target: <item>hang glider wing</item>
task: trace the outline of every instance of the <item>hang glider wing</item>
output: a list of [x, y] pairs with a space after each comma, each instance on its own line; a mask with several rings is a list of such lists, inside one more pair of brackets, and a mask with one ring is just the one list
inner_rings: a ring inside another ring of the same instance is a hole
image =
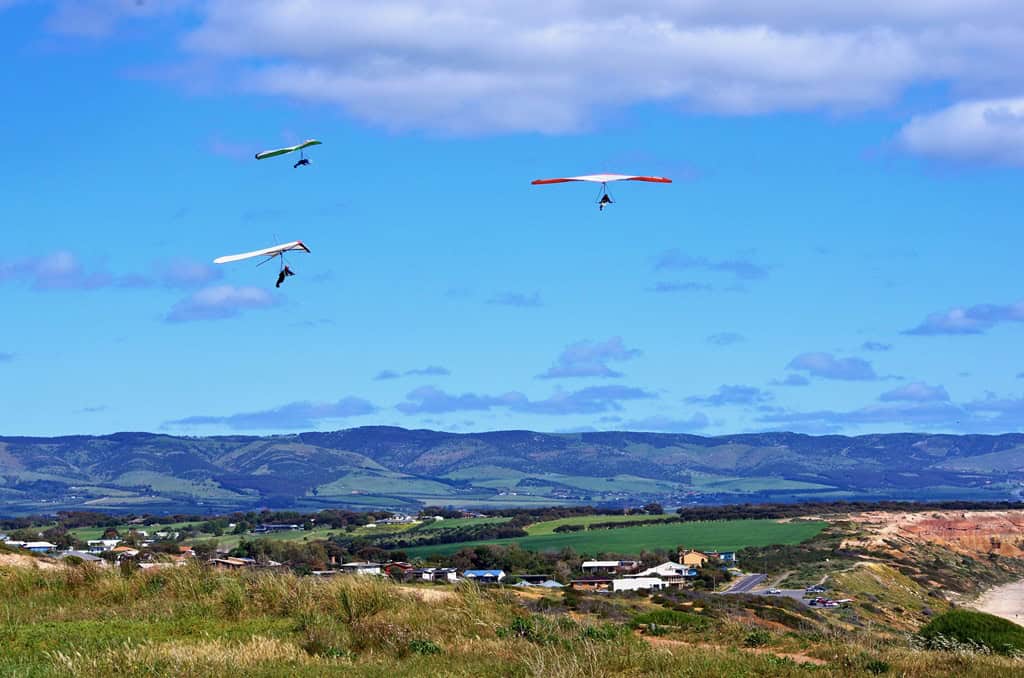
[[312, 146], [319, 145], [323, 142], [314, 139], [310, 139], [293, 146], [277, 149], [264, 151], [256, 154], [255, 157], [257, 160], [274, 157], [301, 150]]
[[224, 264], [259, 257], [273, 257], [289, 251], [303, 251], [309, 254], [310, 250], [302, 241], [293, 241], [287, 243], [260, 250], [239, 254], [224, 256], [218, 258], [214, 260], [214, 264]]
[[540, 185], [580, 181], [598, 183], [602, 184], [611, 182], [628, 180], [661, 183], [672, 183], [671, 179], [665, 177], [609, 174], [597, 174], [572, 177], [544, 179], [539, 179], [532, 181], [532, 185]]

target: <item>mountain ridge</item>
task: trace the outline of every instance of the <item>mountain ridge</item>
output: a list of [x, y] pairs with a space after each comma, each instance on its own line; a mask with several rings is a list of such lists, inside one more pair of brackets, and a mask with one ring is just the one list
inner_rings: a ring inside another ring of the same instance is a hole
[[972, 435], [909, 433], [816, 436], [789, 432], [746, 433], [717, 436], [626, 431], [547, 433], [521, 430], [457, 433], [386, 426], [370, 426], [333, 431], [270, 435], [179, 436], [147, 432], [118, 432], [106, 435], [34, 436], [0, 436], [0, 512], [28, 512], [46, 508], [97, 507], [109, 510], [171, 507], [251, 508], [257, 506], [308, 508], [336, 505], [411, 509], [425, 504], [488, 507], [511, 505], [572, 504], [628, 505], [652, 500], [672, 504], [819, 499], [1017, 499], [1024, 489], [1024, 434]]

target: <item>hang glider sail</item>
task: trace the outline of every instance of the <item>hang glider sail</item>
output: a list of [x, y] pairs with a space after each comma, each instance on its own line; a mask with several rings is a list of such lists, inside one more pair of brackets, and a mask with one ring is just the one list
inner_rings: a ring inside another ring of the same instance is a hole
[[285, 252], [298, 251], [310, 253], [309, 248], [301, 241], [294, 241], [259, 250], [240, 254], [223, 256], [214, 260], [214, 264], [225, 264], [255, 258], [263, 257], [258, 266], [268, 262], [275, 258], [280, 258], [280, 268], [275, 287], [280, 287], [287, 277], [295, 275], [285, 261], [284, 256]]
[[284, 252], [293, 251], [303, 251], [310, 254], [308, 247], [301, 241], [293, 241], [291, 242], [282, 244], [260, 250], [239, 254], [223, 256], [215, 259], [213, 263], [218, 264], [223, 264], [235, 262], [258, 257], [267, 257], [267, 260], [277, 256], [282, 256]]
[[665, 177], [609, 174], [596, 174], [572, 177], [543, 179], [539, 179], [532, 181], [532, 185], [541, 185], [579, 181], [605, 184], [611, 182], [628, 180], [661, 183], [672, 183], [671, 179]]
[[313, 146], [322, 144], [320, 140], [310, 139], [293, 146], [278, 149], [263, 151], [255, 155], [256, 160], [260, 160], [296, 152], [300, 152], [300, 160], [293, 165], [293, 168], [310, 164], [310, 161], [304, 157], [304, 149]]
[[658, 183], [672, 183], [671, 179], [665, 177], [634, 175], [606, 174], [595, 174], [569, 177], [532, 180], [532, 185], [541, 185], [571, 182], [588, 182], [601, 184], [600, 197], [597, 202], [600, 211], [614, 202], [609, 195], [607, 188], [608, 183], [620, 181], [638, 181]]

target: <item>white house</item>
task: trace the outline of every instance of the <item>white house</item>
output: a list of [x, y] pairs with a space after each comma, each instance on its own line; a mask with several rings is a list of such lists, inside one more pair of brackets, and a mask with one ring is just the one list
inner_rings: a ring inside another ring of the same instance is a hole
[[612, 579], [612, 592], [626, 591], [647, 590], [660, 590], [668, 585], [661, 579], [657, 577], [642, 577], [637, 576], [628, 578]]
[[355, 574], [382, 575], [381, 563], [367, 562], [351, 562], [339, 565], [339, 569], [346, 573]]
[[91, 540], [87, 541], [88, 551], [94, 554], [112, 550], [121, 543], [121, 539], [101, 539], [97, 540]]
[[630, 572], [636, 570], [641, 564], [637, 561], [625, 561], [619, 560], [595, 561], [583, 561], [581, 568], [585, 574], [606, 574]]
[[695, 567], [670, 561], [661, 564], [632, 575], [626, 575], [627, 578], [642, 578], [657, 577], [667, 585], [673, 585], [677, 586], [683, 583], [685, 579], [697, 577], [698, 573]]
[[22, 548], [37, 553], [48, 553], [57, 549], [57, 546], [47, 541], [36, 541], [34, 542], [27, 542], [23, 544]]
[[473, 580], [478, 583], [500, 583], [506, 576], [505, 571], [497, 569], [490, 570], [465, 570], [463, 573], [464, 578]]

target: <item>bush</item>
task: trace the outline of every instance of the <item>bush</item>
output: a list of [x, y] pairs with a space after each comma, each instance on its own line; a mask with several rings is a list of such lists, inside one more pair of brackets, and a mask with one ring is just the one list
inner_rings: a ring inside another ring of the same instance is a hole
[[745, 647], [755, 648], [764, 646], [770, 643], [772, 639], [772, 634], [763, 629], [756, 629], [748, 633], [743, 642]]
[[631, 622], [635, 628], [643, 625], [652, 626], [664, 626], [695, 630], [702, 630], [709, 626], [708, 620], [695, 614], [671, 610], [657, 610], [635, 616]]
[[411, 652], [424, 655], [440, 654], [442, 650], [439, 645], [430, 640], [420, 639], [412, 639], [409, 644], [409, 648]]
[[876, 675], [881, 675], [887, 673], [892, 669], [889, 663], [883, 660], [877, 659], [867, 661], [864, 667], [867, 672]]
[[920, 630], [919, 634], [926, 642], [926, 647], [937, 647], [943, 645], [943, 639], [951, 639], [961, 644], [982, 646], [997, 653], [1010, 655], [1024, 652], [1024, 628], [1002, 618], [984, 613], [960, 609], [956, 609], [937, 616]]

